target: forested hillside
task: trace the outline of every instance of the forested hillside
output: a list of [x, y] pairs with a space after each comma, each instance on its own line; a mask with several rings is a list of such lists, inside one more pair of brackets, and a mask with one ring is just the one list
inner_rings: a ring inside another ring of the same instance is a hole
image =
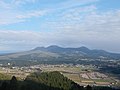
[[92, 87], [88, 85], [89, 86], [85, 87], [79, 85], [65, 77], [60, 73], [56, 71], [53, 72], [39, 73], [34, 73], [26, 77], [27, 78], [23, 81], [18, 81], [14, 75], [11, 80], [1, 80], [0, 89], [1, 90], [115, 90], [107, 87]]

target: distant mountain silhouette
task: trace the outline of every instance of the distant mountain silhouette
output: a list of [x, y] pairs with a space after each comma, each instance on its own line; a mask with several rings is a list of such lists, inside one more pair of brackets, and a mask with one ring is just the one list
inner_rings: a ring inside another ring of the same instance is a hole
[[103, 50], [99, 50], [95, 49], [96, 50], [91, 50], [86, 47], [82, 46], [83, 47], [73, 48], [68, 48], [60, 47], [56, 45], [50, 45], [52, 46], [44, 47], [36, 47], [36, 48], [29, 51], [22, 52], [16, 53], [7, 54], [3, 55], [0, 56], [0, 60], [34, 60], [32, 59], [37, 60], [44, 60], [42, 61], [47, 60], [47, 61], [52, 60], [60, 60], [58, 59], [62, 58], [62, 60], [66, 60], [66, 58], [73, 61], [79, 59], [84, 59], [82, 58], [86, 59], [84, 58], [89, 59], [120, 59], [120, 54], [115, 53], [111, 53]]
[[65, 48], [54, 45], [50, 46], [45, 48], [46, 47], [38, 47], [34, 49], [33, 50], [33, 51], [37, 50], [50, 52], [55, 53], [62, 53], [60, 54], [66, 53], [70, 54], [71, 53], [76, 54], [80, 54], [91, 57], [92, 59], [92, 57], [95, 58], [101, 58], [99, 57], [104, 58], [119, 59], [120, 58], [120, 54], [115, 53], [111, 53], [104, 50], [100, 50], [94, 49], [96, 50], [91, 50], [86, 47], [83, 46], [78, 48]]

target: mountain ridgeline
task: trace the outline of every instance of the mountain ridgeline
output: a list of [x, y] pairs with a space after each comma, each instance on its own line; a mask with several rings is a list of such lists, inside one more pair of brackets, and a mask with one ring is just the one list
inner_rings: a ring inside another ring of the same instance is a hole
[[115, 59], [120, 59], [120, 54], [115, 53], [111, 53], [103, 50], [96, 50], [98, 49], [91, 50], [86, 47], [83, 46], [78, 48], [65, 48], [54, 45], [50, 46], [45, 48], [46, 47], [38, 47], [34, 49], [33, 50], [33, 51], [37, 51], [37, 50], [49, 52], [61, 54], [79, 55], [88, 58], [86, 57], [93, 58], [100, 58]]
[[50, 64], [50, 63], [54, 64], [59, 63], [57, 64], [66, 63], [79, 63], [82, 59], [82, 61], [87, 60], [109, 60], [113, 59], [111, 60], [116, 60], [120, 59], [120, 54], [115, 53], [111, 53], [103, 50], [91, 50], [85, 47], [73, 48], [65, 48], [53, 45], [52, 46], [46, 47], [38, 47], [29, 51], [19, 52], [18, 53], [4, 54], [0, 55], [0, 62], [9, 61], [17, 61], [18, 64], [20, 61], [24, 60], [24, 63], [29, 61], [33, 61], [34, 65], [37, 61], [38, 64], [39, 62], [41, 63], [45, 63]]

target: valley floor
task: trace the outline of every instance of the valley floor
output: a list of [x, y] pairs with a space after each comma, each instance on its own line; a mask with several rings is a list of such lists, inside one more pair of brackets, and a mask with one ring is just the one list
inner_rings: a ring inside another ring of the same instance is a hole
[[115, 77], [105, 73], [103, 73], [96, 71], [97, 69], [97, 67], [90, 65], [75, 65], [69, 64], [53, 65], [42, 64], [40, 65], [36, 65], [28, 67], [0, 67], [0, 73], [6, 74], [10, 76], [15, 76], [20, 80], [24, 80], [26, 77], [27, 76], [31, 73], [36, 72], [45, 72], [58, 71], [65, 76], [77, 83], [84, 86], [88, 85], [97, 86], [104, 86], [115, 87], [119, 87], [120, 83], [120, 80]]

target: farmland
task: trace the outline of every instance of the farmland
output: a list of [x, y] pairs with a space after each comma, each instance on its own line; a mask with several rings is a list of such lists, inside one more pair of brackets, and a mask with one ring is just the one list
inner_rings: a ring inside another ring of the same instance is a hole
[[65, 76], [72, 80], [81, 85], [86, 85], [90, 84], [88, 85], [104, 86], [112, 86], [117, 85], [120, 81], [116, 79], [117, 78], [111, 76], [107, 74], [104, 74], [100, 72], [96, 71], [97, 68], [93, 66], [89, 65], [83, 66], [85, 65], [78, 65], [74, 66], [70, 65], [48, 65], [50, 66], [45, 66], [40, 69], [43, 69], [41, 70], [45, 72], [54, 71], [59, 71]]
[[99, 72], [97, 67], [92, 65], [81, 65], [77, 64], [79, 65], [65, 64], [51, 65], [45, 64], [41, 64], [39, 65], [30, 66], [24, 67], [0, 67], [0, 73], [6, 74], [10, 76], [16, 76], [19, 80], [23, 80], [27, 77], [26, 76], [30, 75], [30, 73], [37, 72], [47, 72], [58, 71], [66, 77], [67, 77], [80, 85], [87, 86], [85, 85], [89, 85], [87, 84], [94, 86], [92, 85], [99, 86], [119, 86], [120, 80], [115, 77], [110, 75], [106, 73]]

